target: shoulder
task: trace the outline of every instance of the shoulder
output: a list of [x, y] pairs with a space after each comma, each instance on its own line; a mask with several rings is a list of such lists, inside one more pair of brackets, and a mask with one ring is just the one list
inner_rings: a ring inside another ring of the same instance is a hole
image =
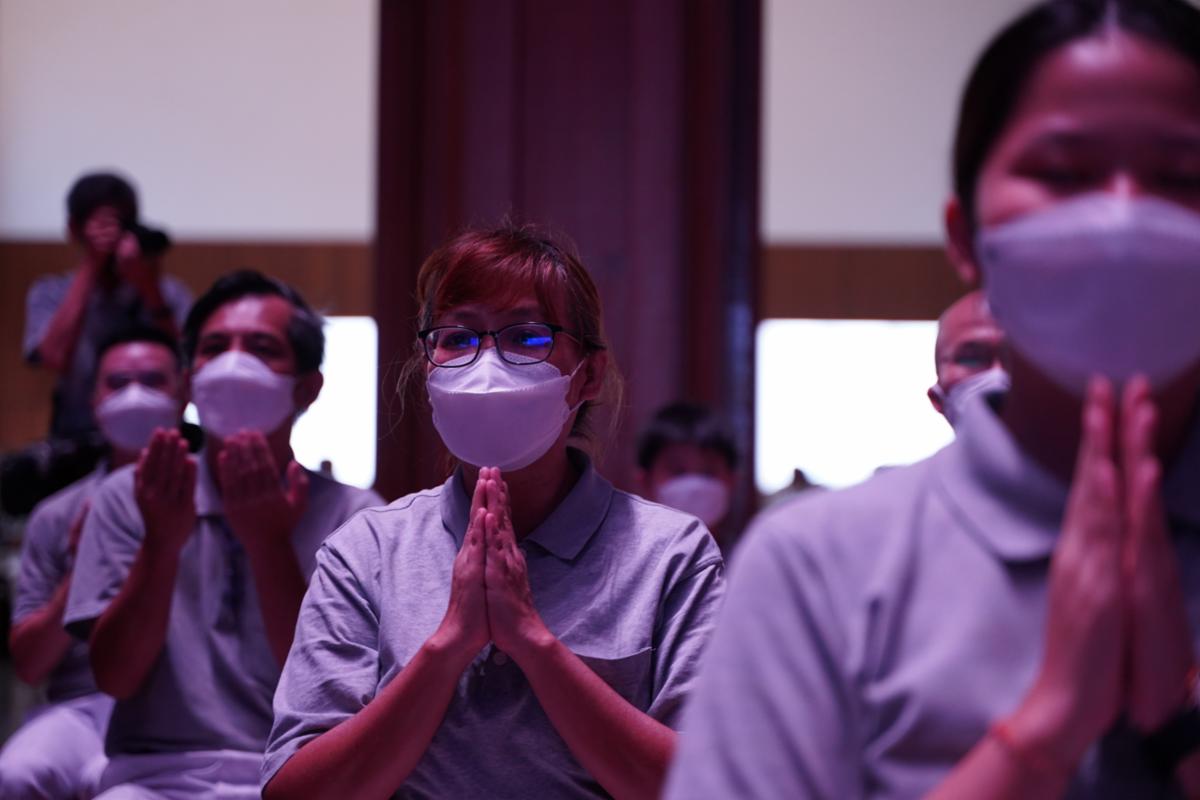
[[192, 294], [185, 284], [172, 275], [167, 274], [162, 276], [161, 281], [161, 289], [168, 301], [172, 303], [180, 303], [186, 305], [190, 305], [192, 298]]
[[310, 485], [309, 489], [310, 497], [319, 498], [319, 502], [336, 506], [348, 516], [359, 510], [384, 505], [384, 501], [376, 492], [340, 482], [318, 471], [306, 470]]
[[751, 522], [735, 560], [742, 569], [783, 569], [794, 575], [816, 572], [841, 574], [840, 580], [857, 586], [880, 563], [890, 559], [897, 551], [910, 549], [919, 531], [922, 507], [929, 502], [935, 485], [934, 472], [942, 453], [913, 465], [887, 470], [858, 485], [834, 491], [812, 490], [765, 510]]
[[608, 516], [605, 526], [609, 531], [608, 537], [622, 539], [618, 544], [635, 558], [672, 562], [679, 570], [694, 571], [723, 562], [722, 554], [710, 532], [698, 518], [631, 493], [614, 489]]
[[[415, 536], [425, 535], [431, 528], [430, 522], [436, 522], [437, 531], [441, 533], [441, 501], [445, 486], [439, 486], [402, 497], [386, 505], [372, 503], [360, 508], [345, 523], [326, 539], [322, 549], [331, 551], [348, 560], [358, 555], [378, 556], [385, 545], [385, 540], [395, 537], [402, 532]], [[355, 489], [360, 499], [379, 498], [374, 492]], [[354, 489], [341, 484], [337, 484], [346, 489]]]
[[73, 277], [72, 273], [66, 274], [46, 274], [39, 277], [32, 282], [27, 293], [27, 299], [29, 303], [45, 302], [60, 299], [65, 293]]
[[95, 490], [103, 478], [92, 473], [47, 497], [37, 504], [31, 513], [29, 524], [31, 527], [36, 523], [69, 521], [78, 511], [82, 504]]

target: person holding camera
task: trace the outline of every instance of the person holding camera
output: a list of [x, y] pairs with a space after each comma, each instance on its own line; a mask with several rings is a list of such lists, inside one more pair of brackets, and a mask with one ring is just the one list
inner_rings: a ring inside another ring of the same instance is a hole
[[81, 250], [80, 262], [72, 273], [42, 277], [31, 286], [27, 296], [23, 351], [27, 362], [52, 369], [58, 376], [49, 436], [84, 443], [100, 439], [91, 407], [91, 391], [97, 366], [97, 347], [117, 331], [135, 324], [155, 326], [176, 337], [192, 301], [190, 293], [178, 280], [162, 274], [161, 257], [171, 244], [164, 233], [139, 224], [137, 194], [130, 182], [113, 173], [89, 173], [76, 180], [67, 197], [69, 239]]

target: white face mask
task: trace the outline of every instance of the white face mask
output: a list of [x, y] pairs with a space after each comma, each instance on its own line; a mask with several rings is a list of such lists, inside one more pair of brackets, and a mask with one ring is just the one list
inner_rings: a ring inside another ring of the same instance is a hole
[[203, 429], [222, 439], [242, 430], [254, 430], [266, 434], [274, 431], [295, 413], [294, 397], [295, 377], [276, 373], [257, 357], [231, 349], [206, 364], [193, 375], [192, 394]]
[[1011, 379], [1006, 370], [997, 366], [973, 375], [956, 383], [949, 391], [943, 390], [941, 386], [935, 384], [932, 391], [941, 399], [942, 413], [953, 428], [957, 428], [966, 407], [979, 395], [989, 395], [1007, 392], [1011, 387]]
[[567, 405], [566, 399], [571, 380], [579, 367], [566, 376], [548, 362], [517, 366], [503, 361], [494, 348], [487, 348], [470, 366], [457, 368], [434, 367], [427, 377], [427, 388], [432, 408], [434, 425], [447, 448], [459, 460], [476, 467], [497, 467], [503, 471], [517, 470], [529, 465], [545, 454], [558, 439], [568, 419], [581, 403], [572, 408]]
[[730, 501], [730, 491], [726, 484], [718, 479], [707, 475], [688, 473], [673, 478], [663, 483], [656, 490], [656, 500], [662, 504], [696, 516], [710, 529], [716, 526], [723, 518], [729, 509]]
[[1091, 374], [1102, 374], [1119, 383], [1140, 372], [1158, 389], [1200, 360], [1200, 316], [1195, 309], [1200, 291], [1200, 215], [1157, 197], [1131, 199], [1096, 192], [982, 231], [976, 243], [991, 311], [1017, 351], [1063, 388], [1081, 397]]
[[180, 415], [180, 402], [166, 393], [145, 386], [135, 381], [108, 396], [96, 406], [95, 414], [98, 425], [106, 440], [117, 449], [129, 452], [139, 451], [146, 446], [155, 430], [160, 428], [169, 429], [178, 426]]

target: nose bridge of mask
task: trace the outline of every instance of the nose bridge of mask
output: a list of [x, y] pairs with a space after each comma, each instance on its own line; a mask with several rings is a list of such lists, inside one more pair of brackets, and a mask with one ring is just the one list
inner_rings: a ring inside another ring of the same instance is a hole
[[463, 393], [484, 394], [500, 391], [519, 391], [546, 384], [559, 379], [570, 380], [573, 375], [565, 376], [552, 364], [546, 361], [525, 365], [512, 364], [501, 358], [495, 346], [483, 350], [475, 362], [465, 367], [435, 367], [427, 380], [434, 385], [447, 391]]

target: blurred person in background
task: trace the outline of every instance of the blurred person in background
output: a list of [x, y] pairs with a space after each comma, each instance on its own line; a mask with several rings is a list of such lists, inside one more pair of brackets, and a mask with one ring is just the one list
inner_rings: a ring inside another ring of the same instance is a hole
[[46, 705], [37, 710], [0, 750], [0, 799], [48, 798], [52, 800], [92, 796], [105, 763], [104, 736], [113, 700], [96, 689], [85, 643], [74, 640], [63, 628], [63, 617], [77, 549], [90, 498], [102, 480], [113, 471], [135, 462], [155, 430], [177, 428], [187, 399], [178, 342], [159, 328], [132, 328], [116, 334], [97, 348], [97, 374], [91, 400], [94, 414], [108, 446], [108, 455], [93, 473], [44, 500], [34, 510], [25, 531], [9, 643], [16, 675], [30, 685], [45, 685]]
[[102, 798], [257, 798], [259, 768], [271, 721], [271, 699], [295, 629], [297, 615], [316, 552], [324, 538], [358, 510], [383, 503], [378, 496], [304, 469], [294, 460], [289, 440], [296, 417], [314, 402], [322, 388], [323, 322], [293, 288], [253, 271], [239, 271], [222, 277], [196, 302], [183, 327], [183, 344], [191, 392], [207, 442], [194, 459], [177, 431], [157, 431], [136, 463], [116, 471], [94, 492], [86, 518], [63, 621], [73, 634], [88, 638], [96, 685], [116, 700], [105, 743], [109, 761], [101, 779]]
[[58, 375], [50, 434], [61, 439], [83, 439], [97, 431], [90, 401], [99, 345], [117, 331], [136, 323], [156, 327], [176, 337], [192, 300], [189, 292], [176, 278], [162, 274], [162, 257], [169, 244], [165, 235], [140, 224], [138, 199], [132, 184], [114, 173], [91, 173], [78, 178], [67, 196], [67, 233], [81, 255], [74, 271], [66, 275], [45, 276], [32, 284], [26, 299], [24, 354], [29, 363], [48, 368]]
[[939, 318], [935, 351], [936, 383], [927, 392], [933, 406], [954, 428], [961, 418], [963, 409], [975, 394], [989, 395], [1006, 392], [1012, 383], [1005, 365], [1005, 337], [989, 311], [985, 294], [980, 290], [974, 290], [952, 304]]
[[979, 60], [964, 91], [954, 149], [954, 190], [945, 210], [948, 252], [961, 277], [985, 290], [989, 307], [1009, 340], [1012, 387], [997, 403], [978, 395], [964, 407], [954, 442], [925, 462], [888, 472], [853, 489], [816, 495], [771, 510], [756, 521], [733, 569], [732, 586], [687, 719], [667, 798], [961, 798], [1159, 798], [1200, 796], [1200, 689], [1196, 657], [1200, 587], [1200, 314], [1200, 9], [1184, 0], [1052, 0], [1035, 5], [995, 37]]
[[705, 406], [687, 402], [677, 402], [659, 409], [638, 438], [636, 478], [644, 497], [698, 517], [726, 550], [732, 543], [737, 533], [724, 530], [723, 526], [731, 506], [739, 459], [739, 454], [732, 435], [717, 414]]

